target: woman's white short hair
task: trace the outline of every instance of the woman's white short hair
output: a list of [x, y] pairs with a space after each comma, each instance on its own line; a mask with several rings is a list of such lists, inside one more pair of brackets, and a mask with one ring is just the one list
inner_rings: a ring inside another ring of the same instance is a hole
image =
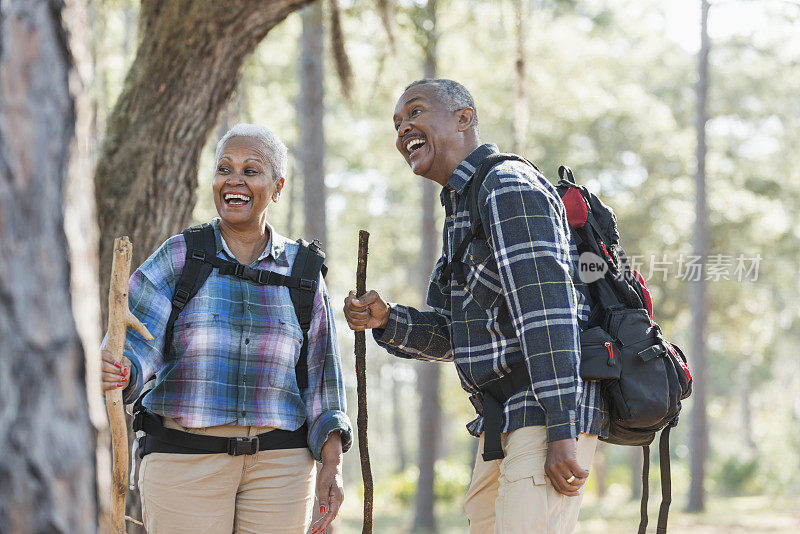
[[283, 142], [270, 130], [263, 126], [245, 123], [239, 123], [234, 126], [221, 138], [217, 144], [215, 154], [215, 169], [223, 147], [228, 140], [234, 137], [248, 137], [256, 139], [263, 144], [266, 151], [266, 155], [272, 165], [273, 173], [273, 179], [276, 181], [281, 178], [285, 178], [287, 169], [287, 148]]

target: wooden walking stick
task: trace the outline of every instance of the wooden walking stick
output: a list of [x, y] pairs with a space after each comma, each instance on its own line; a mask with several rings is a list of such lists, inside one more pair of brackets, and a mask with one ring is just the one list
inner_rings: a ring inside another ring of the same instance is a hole
[[[355, 332], [355, 360], [357, 379], [358, 412], [357, 416], [358, 442], [364, 491], [364, 516], [362, 534], [372, 534], [373, 506], [373, 483], [368, 449], [367, 422], [368, 418], [367, 413], [366, 368], [366, 337], [364, 331]], [[366, 273], [369, 235], [368, 231], [360, 230], [359, 235], [358, 262], [356, 278], [356, 294], [359, 298], [366, 293]]]
[[[144, 325], [130, 312], [128, 304], [128, 283], [132, 253], [132, 245], [128, 237], [115, 238], [109, 296], [109, 309], [106, 348], [118, 364], [122, 361], [123, 351], [127, 328], [131, 327], [146, 339], [153, 340], [152, 336]], [[128, 450], [127, 429], [121, 388], [116, 388], [105, 393], [107, 409], [112, 436], [112, 499], [111, 522], [112, 533], [125, 534], [125, 502], [127, 490], [128, 466]]]

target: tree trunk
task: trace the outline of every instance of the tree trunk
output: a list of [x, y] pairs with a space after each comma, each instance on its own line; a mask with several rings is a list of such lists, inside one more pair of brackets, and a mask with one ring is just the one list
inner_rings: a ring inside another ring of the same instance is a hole
[[[304, 180], [303, 196], [304, 230], [303, 238], [309, 240], [319, 240], [324, 246], [326, 242], [326, 199], [324, 163], [325, 151], [324, 126], [324, 67], [323, 63], [324, 41], [323, 11], [321, 1], [302, 9], [302, 31], [300, 41], [301, 53], [299, 71], [300, 93], [297, 103], [299, 124], [298, 165]], [[315, 501], [312, 520], [320, 519], [319, 501]], [[330, 525], [329, 530], [334, 534], [338, 528], [335, 523]]]
[[301, 41], [300, 78], [301, 93], [298, 101], [300, 125], [300, 142], [298, 148], [300, 167], [305, 186], [304, 190], [305, 239], [309, 240], [317, 239], [326, 245], [326, 199], [324, 163], [325, 150], [324, 129], [324, 97], [323, 44], [324, 34], [322, 4], [318, 2], [302, 10], [303, 27]]
[[515, 33], [516, 49], [515, 72], [515, 91], [513, 125], [513, 136], [512, 151], [516, 153], [522, 152], [525, 146], [529, 116], [527, 101], [527, 91], [525, 47], [527, 28], [527, 22], [526, 11], [523, 4], [525, 0], [515, 0]]
[[[106, 137], [95, 174], [101, 235], [100, 250], [101, 268], [101, 292], [107, 290], [112, 243], [116, 236], [129, 235], [134, 245], [133, 265], [138, 265], [169, 236], [175, 234], [189, 223], [195, 202], [199, 154], [237, 84], [243, 61], [272, 28], [309, 0], [274, 0], [270, 2], [191, 0], [142, 0], [139, 19], [140, 41], [135, 59], [128, 73], [123, 91], [108, 119]], [[107, 315], [105, 299], [101, 299], [104, 319]]]
[[[439, 395], [441, 370], [439, 363], [417, 363], [418, 385], [420, 397], [419, 420], [419, 475], [413, 526], [414, 532], [437, 532], [437, 524], [435, 514], [435, 463], [438, 456], [441, 430], [441, 409]], [[420, 269], [423, 300], [426, 294], [431, 271], [437, 259], [439, 251], [437, 237], [440, 235], [435, 226], [435, 215], [437, 207], [437, 183], [423, 178], [422, 185], [422, 250], [420, 256]], [[435, 78], [437, 70], [436, 56], [437, 52], [436, 0], [428, 0], [425, 9], [425, 17], [430, 23], [421, 25], [426, 28], [424, 58], [424, 77]]]
[[[5, 0], [0, 3], [0, 273], [0, 435], [0, 530], [17, 533], [88, 533], [97, 531], [97, 509], [94, 448], [95, 442], [86, 395], [86, 361], [81, 335], [91, 335], [91, 328], [76, 328], [75, 314], [87, 312], [89, 321], [98, 315], [96, 294], [77, 293], [93, 275], [91, 257], [77, 262], [78, 253], [91, 249], [92, 221], [85, 215], [93, 213], [92, 186], [88, 178], [88, 105], [78, 94], [82, 91], [82, 72], [72, 64], [78, 56], [87, 59], [81, 67], [90, 67], [78, 25], [86, 22], [82, 4], [40, 0]], [[87, 223], [86, 233], [74, 231], [79, 223]], [[99, 341], [83, 339], [96, 346]]]
[[[688, 512], [699, 512], [705, 509], [705, 495], [704, 484], [705, 466], [708, 453], [708, 426], [706, 409], [707, 345], [707, 316], [708, 312], [707, 285], [703, 274], [697, 281], [692, 282], [691, 297], [692, 322], [694, 326], [692, 334], [693, 378], [693, 405], [690, 432], [690, 462], [691, 480], [687, 508]], [[701, 45], [698, 55], [698, 75], [696, 113], [697, 155], [697, 166], [695, 178], [696, 194], [695, 204], [696, 210], [696, 218], [694, 226], [694, 254], [705, 260], [708, 256], [708, 241], [706, 191], [706, 124], [708, 120], [707, 103], [709, 56], [710, 43], [707, 29], [709, 5], [708, 0], [701, 0]]]

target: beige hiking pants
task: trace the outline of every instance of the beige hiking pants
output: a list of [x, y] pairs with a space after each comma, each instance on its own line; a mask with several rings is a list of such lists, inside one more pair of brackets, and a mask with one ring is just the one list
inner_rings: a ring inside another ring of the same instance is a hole
[[[310, 524], [314, 499], [315, 465], [308, 449], [263, 450], [254, 455], [150, 453], [141, 462], [138, 483], [142, 501], [142, 515], [148, 534], [172, 534], [193, 533], [224, 534], [237, 533], [304, 534]], [[226, 425], [201, 429], [185, 429], [165, 418], [165, 426], [195, 433], [227, 437], [253, 436], [269, 430], [265, 428]]]
[[[470, 523], [470, 534], [571, 534], [575, 528], [585, 485], [578, 497], [568, 497], [556, 492], [546, 475], [544, 467], [547, 447], [545, 426], [531, 426], [518, 429], [502, 436], [505, 459], [486, 462], [482, 459], [484, 436], [481, 436], [471, 484], [467, 492], [464, 507]], [[583, 434], [578, 438], [578, 464], [586, 470], [590, 468], [597, 442], [597, 437]]]

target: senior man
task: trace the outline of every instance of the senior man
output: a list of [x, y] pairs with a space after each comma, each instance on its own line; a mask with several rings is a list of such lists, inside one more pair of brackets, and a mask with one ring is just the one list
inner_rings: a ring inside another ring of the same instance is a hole
[[[476, 108], [471, 94], [460, 84], [450, 80], [426, 79], [410, 84], [398, 101], [393, 114], [397, 147], [414, 173], [442, 185], [441, 199], [446, 213], [442, 254], [433, 271], [426, 301], [433, 311], [423, 312], [404, 305], [388, 304], [374, 290], [357, 299], [352, 291], [345, 300], [344, 313], [352, 330], [372, 329], [376, 341], [395, 356], [432, 361], [454, 361], [464, 389], [485, 402], [492, 385], [510, 375], [523, 376], [523, 383], [504, 400], [500, 399], [495, 422], [480, 416], [467, 426], [481, 441], [465, 503], [471, 533], [568, 533], [574, 530], [589, 468], [604, 421], [598, 385], [579, 378], [579, 332], [588, 315], [587, 297], [577, 277], [577, 250], [572, 240], [564, 208], [553, 186], [534, 168], [519, 161], [504, 161], [491, 168], [478, 194], [479, 213], [486, 232], [485, 239], [473, 239], [462, 258], [453, 257], [470, 225], [466, 191], [476, 167], [498, 147], [481, 143]], [[445, 266], [454, 262], [463, 266], [463, 277], [442, 277]], [[485, 450], [491, 440], [503, 451]], [[501, 436], [492, 436], [492, 425]]]

